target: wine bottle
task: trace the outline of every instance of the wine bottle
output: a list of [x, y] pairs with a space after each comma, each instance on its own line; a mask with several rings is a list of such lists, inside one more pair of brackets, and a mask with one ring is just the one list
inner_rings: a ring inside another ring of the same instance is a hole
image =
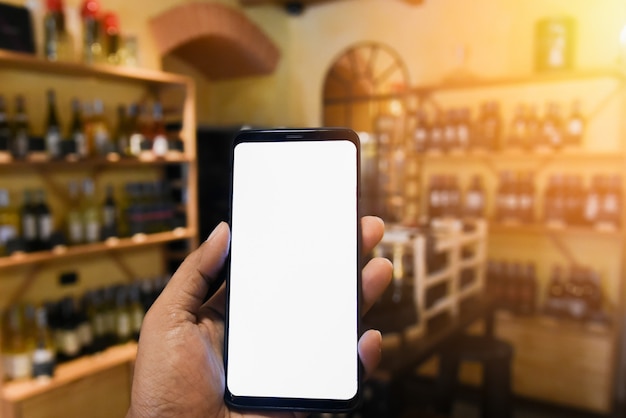
[[111, 12], [107, 12], [102, 19], [104, 27], [104, 37], [103, 42], [105, 51], [104, 55], [107, 63], [109, 64], [116, 65], [120, 64], [121, 60], [120, 53], [120, 45], [119, 20], [117, 14]]
[[24, 309], [21, 305], [11, 305], [4, 313], [2, 324], [2, 353], [3, 367], [6, 380], [19, 380], [31, 378], [32, 373], [32, 364], [29, 339], [25, 324]]
[[96, 156], [105, 157], [115, 158], [116, 152], [113, 146], [110, 129], [104, 115], [104, 105], [102, 100], [96, 99], [93, 104], [93, 113], [91, 122], [92, 140]]
[[128, 301], [127, 289], [121, 285], [115, 292], [115, 326], [116, 342], [120, 344], [128, 342], [132, 339], [132, 321]]
[[104, 310], [101, 290], [93, 290], [85, 293], [80, 301], [83, 309], [90, 324], [93, 338], [92, 349], [93, 352], [100, 352], [106, 348], [106, 336]]
[[457, 133], [458, 113], [456, 109], [448, 109], [444, 127], [443, 132], [443, 149], [447, 151], [454, 150], [459, 148], [459, 143]]
[[138, 341], [142, 324], [145, 314], [144, 307], [141, 300], [141, 292], [139, 283], [134, 283], [128, 286], [128, 291], [129, 313], [130, 314], [131, 324], [132, 338], [136, 341]]
[[116, 320], [116, 286], [108, 286], [103, 289], [102, 296], [102, 313], [104, 321], [105, 336], [104, 339], [106, 348], [116, 343], [117, 339], [116, 329], [117, 325]]
[[46, 2], [47, 10], [44, 19], [44, 48], [45, 58], [51, 61], [58, 61], [62, 55], [62, 37], [65, 30], [65, 21], [62, 0], [47, 0]]
[[584, 116], [582, 115], [580, 101], [577, 100], [572, 103], [571, 112], [565, 124], [565, 131], [564, 146], [571, 147], [581, 147], [586, 128], [586, 122]]
[[47, 118], [45, 136], [46, 147], [48, 154], [51, 159], [57, 159], [61, 157], [61, 132], [60, 123], [57, 111], [56, 99], [56, 95], [54, 90], [51, 89], [47, 91]]
[[428, 146], [430, 132], [430, 128], [428, 122], [426, 113], [423, 109], [419, 109], [416, 113], [415, 118], [415, 125], [413, 133], [413, 147], [415, 152], [420, 153], [426, 151]]
[[430, 219], [436, 219], [442, 215], [441, 196], [441, 176], [433, 175], [430, 179], [428, 194], [428, 214]]
[[101, 239], [105, 240], [112, 237], [119, 237], [118, 220], [118, 208], [117, 203], [114, 197], [113, 185], [108, 184], [106, 188], [105, 197], [102, 207], [102, 220]]
[[88, 157], [88, 151], [85, 127], [82, 116], [81, 105], [78, 99], [73, 99], [71, 105], [72, 111], [72, 115], [70, 127], [70, 131], [68, 137], [74, 143], [73, 147], [75, 152], [79, 158], [84, 158]]
[[445, 119], [445, 115], [442, 110], [437, 110], [435, 117], [430, 127], [430, 132], [428, 144], [428, 150], [438, 152], [443, 151], [444, 147], [444, 137]]
[[80, 191], [78, 183], [73, 180], [69, 182], [68, 187], [69, 205], [67, 210], [66, 221], [66, 232], [68, 241], [70, 245], [79, 245], [85, 242], [84, 229], [80, 205]]
[[518, 195], [517, 204], [517, 215], [514, 217], [523, 223], [531, 223], [534, 221], [535, 199], [535, 191], [533, 179], [534, 177], [532, 172], [526, 172], [524, 173], [520, 173], [517, 189], [517, 197]]
[[101, 225], [100, 212], [95, 194], [95, 186], [92, 179], [85, 179], [83, 182], [83, 192], [81, 209], [84, 229], [84, 238], [86, 243], [94, 243], [100, 241]]
[[541, 145], [546, 148], [559, 149], [563, 146], [563, 129], [559, 106], [555, 103], [548, 103], [546, 113], [542, 122], [541, 129], [541, 134], [542, 138]]
[[12, 138], [11, 129], [8, 117], [5, 99], [4, 100], [4, 96], [0, 95], [0, 154], [11, 155], [11, 146]]
[[117, 124], [113, 136], [113, 140], [117, 151], [120, 156], [125, 157], [130, 155], [129, 119], [127, 118], [126, 109], [125, 105], [118, 105], [117, 110]]
[[81, 347], [81, 355], [86, 355], [94, 353], [96, 350], [94, 338], [94, 330], [88, 316], [87, 311], [88, 308], [85, 303], [85, 299], [81, 298], [79, 303], [76, 306], [76, 327]]
[[98, 17], [100, 10], [100, 4], [98, 0], [84, 0], [82, 6], [81, 12], [83, 24], [83, 61], [89, 64], [98, 63], [103, 61], [103, 48], [101, 36], [100, 21]]
[[485, 216], [486, 197], [484, 188], [482, 182], [482, 178], [478, 175], [473, 175], [470, 185], [465, 194], [464, 205], [464, 216], [471, 218], [481, 218]]
[[483, 118], [481, 122], [482, 130], [482, 142], [484, 147], [489, 150], [496, 150], [500, 145], [500, 140], [502, 128], [502, 123], [498, 103], [495, 101], [488, 101], [485, 105]]
[[38, 250], [48, 250], [52, 248], [52, 240], [53, 226], [54, 224], [52, 214], [46, 200], [46, 192], [42, 189], [36, 190], [36, 199], [34, 209], [36, 219], [37, 237], [37, 246]]
[[15, 207], [11, 205], [10, 194], [7, 189], [0, 189], [0, 256], [8, 255], [9, 246], [18, 238], [20, 223], [20, 216], [18, 211]]
[[562, 174], [557, 173], [552, 175], [549, 180], [549, 183], [545, 193], [544, 204], [544, 216], [547, 224], [559, 227], [565, 225], [565, 204], [564, 179]]
[[58, 358], [59, 362], [65, 362], [77, 358], [81, 352], [81, 342], [79, 334], [75, 303], [74, 299], [71, 297], [65, 297], [60, 302], [60, 324], [58, 340]]
[[160, 102], [155, 102], [153, 106], [152, 125], [153, 123], [152, 132], [153, 136], [152, 141], [152, 150], [155, 156], [162, 157], [166, 155], [169, 148], [169, 145], [163, 117], [163, 109]]
[[141, 146], [145, 139], [142, 131], [140, 117], [140, 111], [139, 107], [136, 103], [132, 103], [128, 109], [129, 131], [129, 149], [128, 154], [137, 157], [141, 152]]
[[552, 269], [550, 280], [547, 291], [546, 300], [544, 310], [546, 314], [558, 317], [564, 317], [566, 314], [566, 310], [567, 304], [566, 299], [565, 280], [562, 268], [560, 265], [555, 265]]
[[23, 193], [23, 200], [20, 212], [21, 220], [21, 229], [26, 251], [36, 251], [38, 246], [38, 233], [37, 218], [32, 191], [26, 188]]
[[470, 119], [471, 117], [470, 108], [464, 107], [459, 109], [457, 115], [455, 128], [456, 130], [456, 135], [458, 146], [461, 150], [466, 150], [470, 147], [472, 140], [471, 123]]
[[26, 103], [24, 97], [20, 95], [17, 95], [15, 101], [15, 107], [16, 111], [14, 119], [13, 144], [12, 152], [14, 157], [18, 159], [25, 159], [29, 153], [30, 141], [30, 128], [28, 116], [26, 112]]
[[41, 306], [36, 309], [35, 316], [36, 316], [35, 325], [35, 346], [32, 357], [33, 359], [33, 368], [32, 373], [33, 377], [53, 377], [55, 366], [56, 350], [48, 322], [48, 314], [45, 307]]

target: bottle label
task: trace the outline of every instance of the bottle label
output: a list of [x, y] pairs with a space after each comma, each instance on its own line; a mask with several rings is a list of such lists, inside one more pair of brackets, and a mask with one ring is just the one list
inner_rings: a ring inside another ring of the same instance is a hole
[[68, 228], [69, 238], [70, 243], [75, 244], [79, 244], [83, 242], [83, 230], [82, 223], [78, 220], [74, 221], [70, 221]]
[[581, 120], [579, 119], [573, 119], [569, 122], [568, 127], [568, 133], [572, 136], [577, 137], [581, 135], [582, 135], [583, 129], [583, 124]]
[[471, 192], [467, 194], [466, 207], [472, 210], [482, 210], [483, 206], [483, 198], [482, 193], [476, 192]]
[[417, 144], [418, 150], [421, 150], [425, 145], [426, 144], [427, 136], [426, 130], [422, 128], [417, 128], [414, 135], [416, 146]]
[[25, 158], [28, 153], [29, 149], [29, 139], [28, 134], [24, 131], [19, 131], [16, 135], [15, 141], [14, 150], [16, 157], [21, 158]]
[[94, 132], [94, 141], [98, 156], [99, 155], [106, 155], [110, 151], [109, 146], [110, 140], [108, 132], [104, 129], [99, 129]]
[[131, 155], [136, 156], [138, 156], [141, 152], [141, 144], [142, 144], [144, 140], [144, 136], [138, 133], [136, 133], [131, 135], [129, 142], [130, 142], [129, 146]]
[[100, 230], [100, 226], [98, 222], [92, 221], [86, 224], [85, 234], [85, 238], [86, 242], [91, 243], [100, 241], [99, 240]]
[[75, 132], [73, 135], [73, 139], [75, 143], [76, 149], [77, 154], [82, 157], [87, 157], [88, 155], [87, 145], [85, 135], [81, 132]]
[[465, 147], [469, 146], [469, 130], [467, 126], [465, 125], [459, 125], [457, 128], [457, 139], [460, 146]]
[[77, 331], [73, 329], [71, 330], [62, 330], [60, 336], [60, 344], [59, 351], [65, 355], [69, 357], [74, 357], [78, 355], [81, 349], [81, 345], [79, 335]]
[[98, 313], [94, 315], [92, 322], [92, 326], [93, 334], [97, 337], [101, 337], [106, 334], [105, 321], [104, 314]]
[[585, 219], [590, 222], [594, 222], [598, 219], [599, 203], [599, 196], [596, 194], [591, 194], [587, 199], [585, 207]]
[[619, 200], [617, 196], [613, 194], [609, 194], [605, 196], [604, 201], [604, 212], [607, 214], [614, 214], [618, 213], [619, 209]]
[[37, 348], [33, 353], [33, 368], [32, 373], [33, 377], [41, 377], [45, 376], [52, 377], [54, 372], [55, 360], [54, 351], [44, 348]]
[[15, 226], [8, 224], [4, 224], [6, 225], [0, 225], [0, 245], [4, 245], [9, 241], [12, 239], [17, 237], [18, 233], [17, 228], [15, 228]]
[[144, 314], [141, 308], [138, 308], [133, 310], [132, 315], [132, 328], [133, 332], [137, 333], [140, 331], [144, 316]]
[[39, 235], [39, 239], [43, 241], [48, 241], [52, 234], [52, 216], [49, 214], [44, 214], [39, 217], [38, 223]]
[[103, 316], [104, 321], [103, 321], [106, 332], [107, 333], [114, 333], [116, 328], [115, 313], [115, 312], [111, 310], [107, 310], [107, 311]]
[[103, 226], [108, 227], [113, 227], [115, 224], [116, 216], [116, 212], [115, 207], [111, 206], [104, 206], [102, 211], [103, 215]]
[[57, 158], [61, 155], [60, 144], [60, 134], [57, 129], [50, 129], [46, 134], [46, 144], [47, 150], [51, 158]]
[[440, 197], [440, 193], [437, 191], [433, 190], [430, 194], [430, 200], [431, 206], [436, 207], [438, 207], [439, 206], [441, 201]]
[[126, 314], [119, 314], [117, 317], [116, 332], [117, 336], [121, 339], [127, 338], [131, 336], [132, 330], [131, 319], [130, 315]]
[[88, 347], [93, 344], [94, 338], [91, 326], [88, 322], [83, 322], [78, 326], [77, 331], [80, 342], [82, 347]]
[[533, 197], [532, 195], [522, 194], [519, 198], [519, 205], [521, 209], [531, 209], [533, 205]]
[[32, 362], [31, 357], [29, 353], [22, 353], [18, 354], [5, 355], [3, 358], [3, 362], [5, 369], [5, 373], [7, 377], [11, 380], [22, 379], [31, 377], [32, 366]]
[[165, 156], [167, 153], [169, 146], [167, 138], [163, 135], [159, 135], [154, 138], [153, 147], [153, 151], [155, 155], [160, 156]]
[[37, 221], [35, 216], [31, 214], [25, 214], [22, 219], [22, 223], [23, 235], [25, 240], [30, 241], [37, 239]]

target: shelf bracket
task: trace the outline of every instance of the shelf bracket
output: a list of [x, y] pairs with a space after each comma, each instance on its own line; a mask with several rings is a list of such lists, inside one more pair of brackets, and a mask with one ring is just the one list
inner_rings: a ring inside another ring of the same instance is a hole
[[109, 255], [115, 263], [125, 275], [128, 281], [130, 282], [139, 276], [132, 270], [126, 261], [122, 259], [119, 252], [110, 252]]
[[44, 264], [36, 264], [32, 265], [28, 272], [24, 277], [17, 289], [12, 295], [8, 302], [10, 306], [20, 301], [34, 283], [36, 280], [38, 273], [44, 268]]
[[553, 243], [563, 255], [567, 259], [568, 263], [572, 265], [579, 266], [580, 264], [573, 253], [565, 244], [561, 238], [552, 232], [548, 231], [547, 235]]

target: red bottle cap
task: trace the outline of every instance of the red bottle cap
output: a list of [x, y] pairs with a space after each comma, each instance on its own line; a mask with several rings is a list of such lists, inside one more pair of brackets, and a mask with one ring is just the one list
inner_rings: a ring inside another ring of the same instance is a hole
[[100, 10], [100, 4], [98, 0], [85, 0], [83, 3], [81, 13], [82, 17], [93, 17], [97, 16]]
[[63, 9], [63, 0], [47, 0], [46, 2], [47, 10], [50, 12], [61, 12]]
[[117, 14], [113, 12], [107, 12], [103, 17], [102, 19], [104, 27], [106, 32], [110, 34], [117, 33], [119, 30], [119, 19]]

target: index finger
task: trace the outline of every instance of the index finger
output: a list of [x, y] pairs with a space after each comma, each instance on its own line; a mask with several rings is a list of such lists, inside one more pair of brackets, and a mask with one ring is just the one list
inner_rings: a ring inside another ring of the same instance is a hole
[[364, 254], [371, 252], [378, 243], [379, 243], [383, 236], [384, 232], [384, 222], [381, 218], [374, 216], [365, 216], [361, 218], [362, 236], [362, 250]]

